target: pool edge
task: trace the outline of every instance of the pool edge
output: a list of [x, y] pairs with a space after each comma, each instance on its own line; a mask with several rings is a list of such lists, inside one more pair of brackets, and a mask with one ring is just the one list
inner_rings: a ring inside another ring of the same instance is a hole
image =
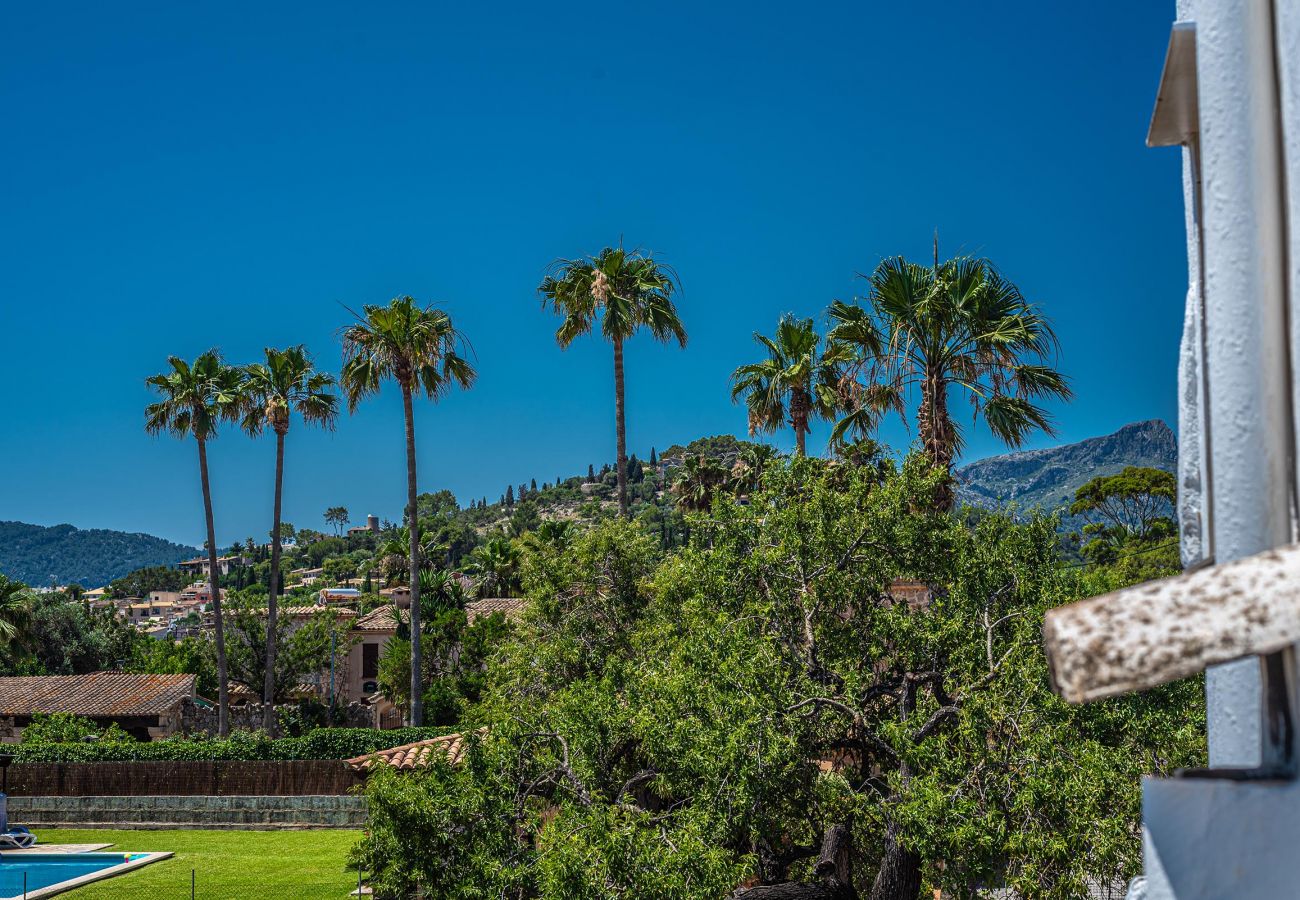
[[[136, 859], [127, 860], [114, 866], [88, 873], [66, 881], [26, 892], [26, 900], [39, 900], [50, 897], [137, 869], [174, 856], [173, 851], [158, 851], [156, 852], [143, 852], [142, 856]], [[24, 900], [17, 895], [0, 900]]]

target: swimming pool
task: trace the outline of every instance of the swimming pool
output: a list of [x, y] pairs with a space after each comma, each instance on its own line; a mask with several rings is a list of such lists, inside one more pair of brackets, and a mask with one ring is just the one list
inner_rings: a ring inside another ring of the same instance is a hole
[[118, 852], [56, 853], [7, 853], [0, 853], [0, 900], [22, 900], [25, 889], [28, 900], [51, 896], [80, 885], [122, 873], [172, 855], [168, 853]]

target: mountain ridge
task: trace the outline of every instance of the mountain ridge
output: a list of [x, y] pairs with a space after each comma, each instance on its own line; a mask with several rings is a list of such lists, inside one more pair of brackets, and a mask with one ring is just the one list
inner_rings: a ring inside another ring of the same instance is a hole
[[[1077, 489], [1092, 478], [1117, 473], [1127, 466], [1152, 467], [1174, 472], [1177, 464], [1177, 442], [1173, 430], [1162, 420], [1153, 419], [1127, 424], [1113, 433], [1051, 448], [1014, 452], [981, 459], [958, 468], [954, 474], [958, 484], [958, 499], [960, 503], [987, 508], [998, 508], [1013, 504], [1023, 510], [1041, 509], [1049, 514], [1069, 507]], [[1071, 530], [1082, 524], [1083, 519], [1064, 514], [1062, 524], [1063, 530]]]
[[[958, 502], [986, 508], [1001, 508], [1012, 504], [1024, 511], [1039, 509], [1051, 513], [1068, 507], [1078, 487], [1092, 478], [1121, 471], [1125, 466], [1149, 466], [1174, 471], [1177, 458], [1176, 437], [1165, 422], [1154, 419], [1128, 424], [1111, 434], [1050, 448], [1014, 452], [984, 458], [957, 468]], [[42, 526], [0, 520], [0, 574], [32, 584], [43, 585], [52, 577], [60, 584], [79, 583], [86, 587], [99, 587], [140, 567], [171, 565], [200, 551], [145, 533], [132, 533], [103, 529], [79, 529], [71, 525]], [[715, 437], [699, 439], [686, 447], [669, 448], [682, 456], [698, 446], [703, 452], [732, 453], [743, 442]], [[1064, 514], [1061, 528], [1069, 532], [1082, 526], [1084, 520]]]

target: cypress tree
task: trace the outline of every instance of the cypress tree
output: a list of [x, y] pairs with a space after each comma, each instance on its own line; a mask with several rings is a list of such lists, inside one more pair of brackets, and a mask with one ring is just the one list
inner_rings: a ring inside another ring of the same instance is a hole
[[513, 486], [508, 485], [503, 500], [505, 506], [510, 507], [514, 506], [514, 491]]

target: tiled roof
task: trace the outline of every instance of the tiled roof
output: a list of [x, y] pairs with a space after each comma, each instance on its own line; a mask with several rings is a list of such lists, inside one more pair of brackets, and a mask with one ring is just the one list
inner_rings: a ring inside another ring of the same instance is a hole
[[521, 614], [527, 602], [525, 598], [485, 598], [468, 602], [465, 609], [470, 623], [497, 612], [502, 613], [506, 619], [514, 619]]
[[356, 631], [396, 631], [397, 622], [391, 605], [383, 605], [360, 617], [352, 624], [352, 629]]
[[36, 713], [67, 712], [84, 716], [153, 716], [169, 711], [186, 697], [194, 695], [194, 676], [185, 674], [131, 674], [119, 672], [96, 672], [84, 675], [0, 677], [0, 716], [26, 716]]
[[[466, 748], [463, 734], [454, 733], [367, 754], [347, 760], [347, 764], [356, 771], [365, 772], [381, 764], [386, 764], [402, 770], [409, 770], [428, 765], [435, 757], [445, 757], [453, 766], [462, 760]], [[479, 733], [483, 734], [487, 729], [481, 729]]]

